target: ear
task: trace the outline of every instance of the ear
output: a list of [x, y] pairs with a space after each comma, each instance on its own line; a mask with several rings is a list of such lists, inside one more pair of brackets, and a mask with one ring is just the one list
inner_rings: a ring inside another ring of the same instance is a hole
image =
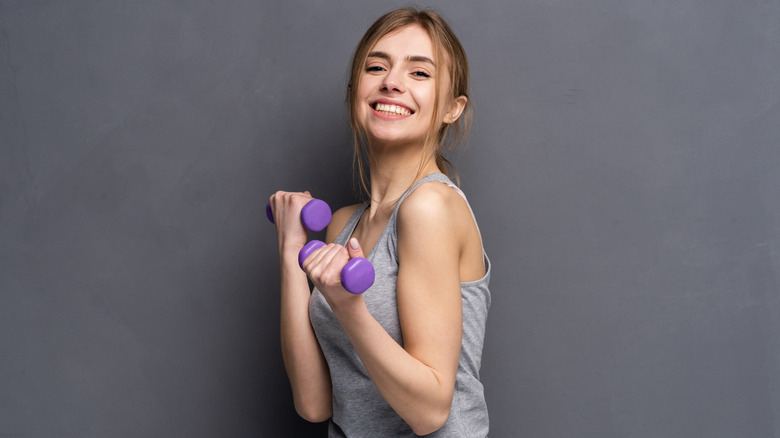
[[451, 101], [448, 110], [445, 114], [443, 120], [444, 123], [449, 124], [456, 122], [465, 109], [467, 102], [467, 96], [459, 96]]

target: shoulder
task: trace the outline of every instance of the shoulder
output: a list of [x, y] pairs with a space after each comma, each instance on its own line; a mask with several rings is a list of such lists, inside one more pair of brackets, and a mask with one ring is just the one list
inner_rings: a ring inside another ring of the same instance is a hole
[[339, 209], [333, 213], [331, 221], [327, 228], [326, 237], [327, 242], [329, 243], [333, 242], [343, 229], [353, 214], [362, 204], [354, 204]]
[[399, 208], [398, 217], [399, 226], [421, 226], [425, 224], [436, 224], [440, 226], [446, 226], [457, 227], [462, 221], [464, 214], [468, 215], [468, 207], [461, 195], [448, 185], [438, 181], [429, 181], [419, 186], [404, 200]]
[[403, 240], [407, 236], [413, 239], [425, 238], [428, 242], [432, 238], [441, 238], [446, 239], [459, 246], [462, 242], [462, 238], [467, 220], [470, 216], [468, 206], [463, 198], [451, 187], [438, 181], [430, 181], [419, 186], [404, 200], [399, 208], [397, 221], [399, 240]]

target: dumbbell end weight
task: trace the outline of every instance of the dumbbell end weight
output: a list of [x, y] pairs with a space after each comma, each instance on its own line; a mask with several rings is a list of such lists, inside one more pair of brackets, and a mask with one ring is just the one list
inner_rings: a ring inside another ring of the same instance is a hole
[[332, 219], [332, 213], [330, 208], [326, 202], [319, 199], [313, 199], [305, 205], [301, 211], [301, 220], [306, 229], [316, 232], [318, 232], [326, 228]]
[[305, 260], [315, 251], [326, 245], [324, 242], [317, 240], [312, 240], [305, 245], [300, 251], [298, 257], [299, 265], [303, 269], [302, 265]]
[[349, 260], [346, 265], [342, 268], [341, 277], [343, 287], [348, 291], [354, 294], [360, 294], [364, 292], [372, 285], [375, 279], [375, 272], [372, 264], [367, 259], [360, 257], [356, 257]]

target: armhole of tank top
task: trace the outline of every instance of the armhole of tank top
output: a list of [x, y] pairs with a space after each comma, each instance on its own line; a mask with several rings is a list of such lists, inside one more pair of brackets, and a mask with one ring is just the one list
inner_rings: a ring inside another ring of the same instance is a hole
[[479, 236], [480, 240], [480, 245], [482, 249], [483, 258], [485, 254], [484, 243], [479, 225], [476, 219], [475, 215], [471, 206], [462, 190], [454, 184], [446, 181], [436, 180], [448, 186], [454, 190], [461, 196], [466, 203]]

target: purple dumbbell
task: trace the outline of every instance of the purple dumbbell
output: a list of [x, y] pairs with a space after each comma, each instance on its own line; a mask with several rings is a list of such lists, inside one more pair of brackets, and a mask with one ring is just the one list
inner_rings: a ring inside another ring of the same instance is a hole
[[[356, 257], [349, 260], [342, 269], [341, 274], [341, 281], [344, 288], [351, 293], [356, 294], [361, 294], [373, 284], [375, 277], [375, 272], [371, 262], [364, 258], [360, 257]], [[316, 250], [326, 245], [323, 241], [313, 240], [306, 244], [299, 253], [298, 261], [302, 268], [303, 261]]]
[[[305, 228], [311, 231], [318, 232], [324, 229], [330, 223], [332, 216], [331, 210], [327, 203], [318, 199], [312, 199], [301, 209], [301, 221]], [[266, 209], [267, 217], [271, 223], [275, 223], [270, 205], [268, 202]]]

